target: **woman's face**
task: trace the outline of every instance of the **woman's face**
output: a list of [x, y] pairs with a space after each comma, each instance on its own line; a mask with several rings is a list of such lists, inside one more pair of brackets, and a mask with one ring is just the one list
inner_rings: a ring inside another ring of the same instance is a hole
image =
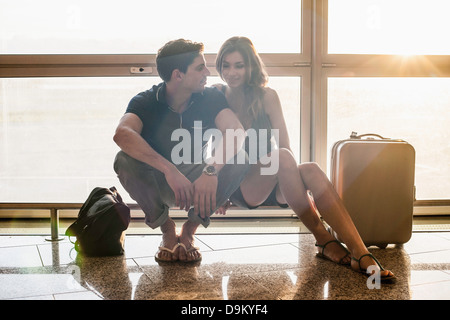
[[238, 51], [234, 51], [224, 56], [222, 64], [222, 76], [224, 80], [230, 88], [238, 88], [244, 85], [246, 81], [246, 71], [247, 73], [246, 66], [244, 60], [242, 56]]

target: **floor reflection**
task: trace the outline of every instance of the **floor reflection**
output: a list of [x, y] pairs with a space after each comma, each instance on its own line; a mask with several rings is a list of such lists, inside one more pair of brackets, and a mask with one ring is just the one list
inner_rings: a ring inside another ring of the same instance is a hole
[[395, 284], [382, 284], [380, 289], [369, 289], [366, 276], [356, 273], [349, 268], [315, 257], [314, 238], [309, 234], [271, 235], [198, 235], [197, 244], [202, 248], [203, 260], [197, 264], [171, 263], [157, 263], [153, 257], [161, 237], [156, 235], [138, 236], [126, 236], [126, 255], [110, 257], [86, 257], [73, 250], [73, 245], [68, 241], [47, 243], [39, 237], [23, 238], [11, 236], [7, 239], [0, 235], [0, 299], [79, 299], [128, 300], [280, 300], [337, 300], [374, 299], [379, 300], [450, 299], [450, 233], [414, 233], [412, 240], [403, 246], [390, 245], [387, 249], [369, 248], [383, 265], [394, 272], [398, 279]]

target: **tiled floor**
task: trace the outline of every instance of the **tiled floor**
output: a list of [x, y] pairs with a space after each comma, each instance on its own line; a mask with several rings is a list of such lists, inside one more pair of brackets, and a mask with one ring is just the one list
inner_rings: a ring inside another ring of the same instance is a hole
[[396, 283], [383, 285], [378, 289], [368, 289], [366, 277], [349, 269], [315, 257], [314, 238], [308, 233], [216, 233], [210, 234], [198, 233], [196, 243], [201, 249], [203, 256], [201, 263], [194, 265], [180, 263], [161, 265], [155, 262], [154, 255], [160, 242], [160, 234], [137, 235], [130, 232], [125, 238], [125, 256], [94, 258], [83, 257], [77, 254], [67, 238], [59, 242], [48, 242], [43, 235], [0, 235], [0, 299], [44, 299], [48, 300], [79, 299], [113, 299], [208, 300], [247, 299], [260, 300], [327, 299], [331, 300], [346, 299], [399, 299], [403, 300], [418, 299], [450, 299], [450, 232], [413, 232], [412, 240], [401, 246], [390, 245], [386, 249], [370, 248], [383, 265], [394, 272], [398, 279]]

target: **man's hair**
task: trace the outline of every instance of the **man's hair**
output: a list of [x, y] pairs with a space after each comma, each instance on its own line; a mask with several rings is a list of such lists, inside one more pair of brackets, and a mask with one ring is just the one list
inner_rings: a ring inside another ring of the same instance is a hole
[[198, 55], [202, 53], [204, 49], [203, 43], [198, 43], [183, 39], [179, 39], [168, 42], [159, 50], [156, 59], [157, 70], [163, 81], [168, 82], [170, 81], [173, 71], [177, 69], [181, 72], [186, 73], [188, 67]]

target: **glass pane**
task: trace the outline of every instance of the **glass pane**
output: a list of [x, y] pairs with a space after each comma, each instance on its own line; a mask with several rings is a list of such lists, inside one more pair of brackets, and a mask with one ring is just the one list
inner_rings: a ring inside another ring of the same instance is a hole
[[450, 11], [450, 1], [446, 0], [356, 0], [328, 0], [328, 53], [333, 54], [396, 54], [409, 55], [413, 54], [446, 55], [450, 54], [450, 41], [448, 41], [448, 33], [450, 29], [450, 19], [447, 18]]
[[329, 161], [332, 144], [339, 140], [348, 138], [353, 130], [359, 134], [375, 133], [385, 137], [407, 140], [415, 149], [416, 153], [416, 170], [415, 174], [416, 196], [417, 200], [432, 199], [450, 199], [450, 150], [449, 146], [450, 134], [448, 127], [450, 116], [450, 78], [328, 78], [328, 159]]
[[37, 79], [0, 79], [0, 191], [0, 201], [9, 202], [83, 202], [91, 190], [97, 186], [120, 186], [112, 166], [114, 157], [118, 149], [112, 139], [116, 127], [132, 96], [149, 87], [160, 78], [43, 78]]
[[259, 52], [270, 53], [300, 53], [301, 0], [283, 0], [281, 5], [253, 0], [246, 1], [236, 0], [219, 1], [201, 0], [174, 0], [160, 1], [132, 0], [120, 3], [103, 0], [83, 0], [75, 1], [43, 0], [39, 1], [19, 0], [14, 1], [0, 0], [0, 53], [7, 54], [125, 54], [129, 53], [144, 54], [154, 54], [166, 42], [173, 39], [184, 38], [199, 42], [204, 42], [206, 53], [216, 53], [223, 42], [231, 36], [244, 35], [251, 38]]
[[301, 77], [277, 77], [271, 76], [269, 80], [268, 86], [277, 91], [281, 104], [289, 135], [291, 148], [294, 155], [298, 163], [300, 163], [300, 130], [301, 118], [300, 114], [301, 88]]
[[[46, 78], [0, 79], [0, 202], [83, 202], [93, 188], [99, 186], [107, 187], [116, 186], [126, 202], [133, 202], [121, 186], [113, 169], [113, 161], [118, 148], [112, 139], [115, 129], [131, 98], [138, 93], [161, 81], [158, 77], [138, 77], [134, 78]], [[294, 151], [298, 155], [299, 136], [298, 132], [299, 124], [300, 78], [292, 78], [272, 77], [269, 84], [278, 91], [285, 111]], [[209, 85], [220, 82], [218, 78], [212, 77], [207, 80]]]

